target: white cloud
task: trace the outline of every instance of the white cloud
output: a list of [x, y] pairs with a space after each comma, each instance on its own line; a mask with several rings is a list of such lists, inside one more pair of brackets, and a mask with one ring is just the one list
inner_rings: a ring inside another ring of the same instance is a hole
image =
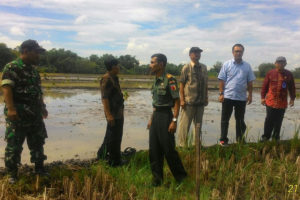
[[86, 22], [87, 20], [87, 16], [85, 15], [80, 15], [80, 16], [76, 18], [74, 24], [82, 24]]
[[298, 6], [296, 5], [300, 5], [300, 1], [296, 0], [278, 0], [276, 1], [280, 2], [285, 5], [293, 5], [291, 6], [295, 5]]
[[10, 28], [10, 32], [12, 35], [19, 36], [25, 36], [25, 33], [23, 28], [17, 27], [15, 26]]
[[[201, 61], [211, 66], [217, 61], [224, 61], [231, 58], [231, 48], [234, 43], [240, 42], [244, 44], [246, 48], [244, 58], [254, 67], [263, 62], [272, 62], [279, 55], [287, 56], [289, 67], [297, 66], [300, 60], [298, 50], [300, 46], [300, 20], [299, 15], [290, 20], [282, 19], [279, 15], [272, 13], [272, 9], [280, 7], [289, 8], [295, 8], [299, 5], [291, 0], [276, 0], [271, 5], [269, 0], [263, 0], [258, 3], [254, 1], [248, 2], [236, 2], [235, 0], [217, 1], [204, 0], [200, 2], [195, 0], [162, 0], [158, 2], [150, 0], [128, 0], [124, 1], [114, 0], [109, 1], [103, 0], [35, 0], [29, 1], [1, 0], [0, 5], [27, 7], [34, 9], [45, 9], [49, 13], [53, 12], [54, 19], [50, 16], [37, 17], [31, 16], [23, 16], [15, 14], [0, 12], [1, 25], [0, 30], [9, 42], [15, 35], [25, 37], [28, 32], [23, 29], [13, 31], [14, 35], [4, 35], [4, 30], [9, 30], [13, 27], [19, 27], [22, 23], [27, 30], [32, 30], [38, 38], [43, 36], [41, 44], [44, 48], [60, 47], [74, 51], [83, 56], [88, 56], [93, 53], [111, 53], [115, 55], [128, 54], [135, 55], [143, 63], [148, 63], [151, 55], [157, 52], [165, 53], [169, 61], [175, 63], [180, 63], [184, 60], [189, 61], [188, 51], [191, 46], [198, 46], [204, 50], [202, 54]], [[55, 31], [72, 33], [67, 42], [55, 41], [54, 36], [48, 35]], [[185, 11], [190, 8], [197, 8], [200, 15], [202, 10], [208, 15], [199, 19], [207, 22], [196, 24], [197, 15], [192, 15], [193, 21], [189, 16], [190, 12]], [[222, 8], [230, 9], [237, 6], [243, 6], [243, 9], [232, 12], [222, 12]], [[105, 46], [114, 47], [119, 50], [104, 51]], [[67, 15], [67, 19], [57, 19], [56, 14]], [[286, 22], [293, 24], [293, 27], [282, 27], [277, 24], [287, 24]], [[216, 20], [219, 24], [213, 25]]]
[[5, 43], [9, 48], [14, 48], [20, 45], [22, 42], [18, 40], [11, 39], [11, 38], [4, 35], [0, 32], [0, 41]]
[[126, 50], [131, 51], [147, 51], [149, 46], [149, 44], [145, 43], [143, 43], [137, 44], [135, 40], [136, 39], [132, 39], [128, 42]]
[[213, 13], [209, 16], [211, 20], [212, 19], [223, 19], [223, 20], [227, 18], [231, 18], [238, 17], [239, 15], [239, 13]]
[[44, 48], [49, 50], [53, 48], [53, 45], [51, 41], [49, 40], [44, 40], [40, 42], [39, 41], [39, 45], [40, 45]]
[[200, 8], [200, 3], [197, 3], [195, 4], [194, 5], [195, 8]]
[[191, 47], [187, 47], [183, 49], [182, 53], [183, 55], [187, 55], [188, 54]]

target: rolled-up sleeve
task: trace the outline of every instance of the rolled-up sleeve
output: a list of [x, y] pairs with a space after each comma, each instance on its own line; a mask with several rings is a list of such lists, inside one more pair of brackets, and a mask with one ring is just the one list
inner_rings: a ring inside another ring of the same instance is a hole
[[218, 78], [220, 80], [222, 80], [226, 82], [227, 78], [226, 67], [227, 65], [224, 63], [219, 73]]
[[185, 84], [186, 83], [188, 78], [187, 71], [187, 65], [185, 65], [182, 69], [180, 77], [179, 82]]
[[2, 86], [8, 85], [13, 87], [15, 86], [16, 76], [17, 76], [15, 72], [13, 66], [12, 68], [9, 64], [5, 66], [2, 74], [1, 85]]
[[113, 88], [113, 85], [111, 81], [107, 78], [103, 78], [100, 83], [100, 85], [101, 95], [102, 99], [108, 99], [110, 95]]
[[269, 89], [269, 81], [270, 73], [272, 72], [268, 72], [264, 80], [261, 90], [261, 99], [265, 99], [267, 93]]
[[256, 78], [250, 65], [249, 66], [249, 70], [247, 78], [247, 82], [250, 82], [255, 80]]

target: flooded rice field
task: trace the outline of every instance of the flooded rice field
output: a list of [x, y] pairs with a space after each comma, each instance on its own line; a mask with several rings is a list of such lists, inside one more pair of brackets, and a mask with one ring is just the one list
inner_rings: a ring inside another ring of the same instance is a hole
[[[101, 144], [105, 134], [106, 124], [100, 97], [100, 93], [98, 90], [78, 89], [49, 89], [44, 91], [49, 116], [45, 121], [48, 133], [45, 146], [45, 153], [48, 157], [47, 162], [51, 162], [57, 160], [64, 160], [74, 158], [86, 159], [95, 157], [98, 149]], [[138, 149], [148, 149], [148, 131], [146, 127], [148, 120], [152, 112], [150, 90], [127, 90], [129, 97], [125, 103], [125, 120], [122, 149], [124, 149], [129, 146]], [[221, 104], [217, 102], [218, 95], [218, 91], [209, 91], [209, 104], [206, 108], [204, 113], [202, 135], [204, 145], [212, 145], [217, 143], [220, 133]], [[255, 92], [253, 98], [253, 103], [246, 108], [245, 120], [248, 127], [247, 132], [247, 141], [256, 142], [262, 134], [265, 115], [265, 109], [260, 103], [260, 97], [259, 93]], [[281, 131], [282, 139], [288, 139], [293, 137], [296, 127], [300, 125], [300, 100], [296, 99], [294, 108], [288, 108], [286, 112]], [[0, 103], [0, 114], [0, 167], [4, 166], [3, 158], [6, 144], [4, 140], [5, 124], [3, 113], [4, 103]], [[233, 114], [230, 122], [229, 133], [230, 142], [235, 142], [235, 125], [234, 116]], [[22, 163], [29, 163], [30, 157], [29, 151], [25, 143], [22, 155]]]

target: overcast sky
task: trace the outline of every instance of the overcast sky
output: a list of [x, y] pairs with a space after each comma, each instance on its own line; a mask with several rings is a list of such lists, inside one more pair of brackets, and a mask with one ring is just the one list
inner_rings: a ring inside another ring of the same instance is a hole
[[206, 65], [211, 66], [217, 61], [223, 62], [232, 58], [231, 48], [234, 43], [242, 43], [245, 47], [244, 60], [248, 61], [254, 69], [262, 62], [274, 62], [277, 56], [286, 56], [289, 70], [300, 66], [300, 0], [158, 0], [48, 0], [0, 0], [0, 42], [6, 43], [9, 47], [14, 48], [26, 39], [36, 39], [45, 49], [58, 48], [64, 48], [72, 51], [84, 57], [94, 54], [101, 55], [105, 53], [110, 53], [117, 56], [127, 54], [134, 55], [142, 64], [149, 63], [151, 54], [160, 52], [166, 54], [169, 62], [177, 64], [189, 61], [188, 51], [191, 46], [198, 46], [203, 49], [201, 60]]

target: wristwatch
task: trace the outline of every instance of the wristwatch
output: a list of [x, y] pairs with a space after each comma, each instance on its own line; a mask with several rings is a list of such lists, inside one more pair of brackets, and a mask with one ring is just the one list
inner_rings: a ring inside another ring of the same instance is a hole
[[219, 95], [224, 95], [224, 92], [219, 92]]
[[176, 123], [177, 121], [177, 117], [176, 119], [175, 117], [171, 120]]

